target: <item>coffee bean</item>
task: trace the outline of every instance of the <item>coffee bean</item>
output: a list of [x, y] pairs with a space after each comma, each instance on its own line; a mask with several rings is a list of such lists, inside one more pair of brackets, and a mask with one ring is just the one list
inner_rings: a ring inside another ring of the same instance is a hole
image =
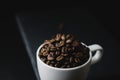
[[41, 58], [41, 59], [44, 63], [46, 60], [46, 58]]
[[46, 61], [46, 64], [49, 65], [50, 63], [50, 61]]
[[76, 63], [79, 63], [80, 61], [80, 59], [78, 58], [76, 58], [74, 59]]
[[74, 62], [73, 61], [73, 57], [70, 57], [70, 63]]
[[53, 64], [48, 64], [51, 66], [53, 66]]
[[66, 43], [71, 43], [72, 41], [73, 40], [70, 39], [66, 40]]
[[50, 42], [51, 43], [55, 42], [55, 39], [51, 39]]
[[55, 62], [57, 63], [53, 66], [58, 67], [62, 66], [61, 65], [61, 63], [59, 62]]
[[63, 53], [60, 55], [64, 56], [68, 56], [68, 54], [67, 53]]
[[45, 40], [44, 43], [46, 44], [50, 44], [50, 41], [49, 40]]
[[61, 68], [65, 68], [66, 66], [67, 65], [62, 65]]
[[68, 34], [66, 35], [66, 39], [68, 39], [72, 36], [69, 34]]
[[70, 52], [73, 50], [70, 48], [68, 48], [67, 51]]
[[62, 47], [61, 50], [62, 53], [65, 52], [65, 47]]
[[41, 47], [40, 53], [42, 53], [46, 51], [46, 49], [42, 48]]
[[82, 57], [84, 55], [80, 52], [77, 52], [75, 55], [75, 57]]
[[53, 58], [55, 53], [56, 52], [49, 52], [49, 56], [50, 54]]
[[67, 61], [63, 63], [66, 65], [70, 63]]
[[56, 61], [51, 61], [51, 65], [52, 63], [54, 66], [55, 62]]
[[67, 65], [67, 68], [70, 68], [70, 65]]
[[47, 57], [48, 60], [54, 60], [54, 58], [50, 53]]
[[55, 55], [59, 56], [57, 55], [60, 55], [60, 53], [61, 52], [57, 51], [56, 50]]
[[59, 41], [61, 37], [61, 34], [57, 34], [56, 37], [56, 39], [54, 40]]
[[76, 39], [74, 42], [73, 40], [72, 46], [74, 47], [79, 46], [79, 43]]
[[57, 61], [61, 61], [64, 57], [60, 55], [60, 57], [59, 55], [56, 59]]
[[56, 52], [56, 48], [50, 48], [50, 51], [54, 52], [55, 50]]
[[60, 65], [56, 63], [54, 66], [57, 67]]
[[62, 40], [65, 40], [65, 36], [64, 33], [61, 37]]
[[60, 41], [59, 46], [63, 46], [64, 45], [64, 41]]
[[49, 54], [47, 52], [43, 52], [43, 56], [47, 56]]

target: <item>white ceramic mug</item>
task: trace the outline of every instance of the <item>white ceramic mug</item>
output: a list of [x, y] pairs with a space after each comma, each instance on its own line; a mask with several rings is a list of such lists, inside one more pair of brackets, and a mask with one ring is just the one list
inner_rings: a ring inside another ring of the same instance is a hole
[[[94, 64], [100, 60], [103, 54], [103, 49], [100, 45], [96, 44], [95, 44], [88, 46], [83, 43], [84, 45], [90, 49], [89, 56], [88, 62], [87, 60], [84, 64], [83, 64], [79, 66], [72, 68], [58, 68], [50, 66], [46, 64], [42, 61], [40, 59], [38, 55], [39, 55], [39, 52], [41, 48], [44, 44], [40, 45], [38, 49], [37, 48], [36, 56], [37, 60], [37, 64], [39, 75], [41, 79], [42, 80], [86, 80], [89, 69], [92, 64]], [[92, 54], [93, 51], [97, 51], [96, 52], [93, 57]]]

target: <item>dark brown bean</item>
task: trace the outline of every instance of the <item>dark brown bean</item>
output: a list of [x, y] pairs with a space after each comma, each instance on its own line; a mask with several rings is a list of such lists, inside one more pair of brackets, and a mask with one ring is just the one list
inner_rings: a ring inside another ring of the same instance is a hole
[[72, 35], [68, 34], [66, 35], [66, 39], [70, 38], [71, 36]]
[[64, 57], [60, 55], [60, 57], [59, 55], [56, 59], [57, 61], [61, 61]]
[[80, 61], [80, 59], [78, 58], [76, 58], [74, 59], [76, 63], [79, 63]]
[[55, 42], [55, 39], [51, 39], [50, 42], [51, 43]]
[[68, 44], [72, 42], [72, 41], [73, 40], [70, 39], [66, 40], [66, 44], [67, 42]]
[[73, 40], [72, 46], [74, 47], [79, 46], [79, 43], [76, 39], [74, 42]]
[[70, 68], [70, 65], [67, 65], [67, 68]]
[[50, 48], [50, 51], [56, 51], [56, 49], [57, 48], [54, 47]]
[[57, 51], [55, 53], [56, 56], [60, 55], [60, 53], [61, 52]]
[[65, 68], [66, 66], [67, 65], [62, 65], [61, 68]]
[[42, 53], [46, 51], [46, 49], [42, 48], [41, 47], [40, 53]]
[[57, 34], [56, 37], [56, 39], [54, 40], [59, 41], [61, 37], [61, 34]]
[[45, 40], [44, 43], [46, 44], [50, 44], [50, 40]]
[[47, 56], [49, 54], [47, 52], [43, 52], [43, 56]]
[[62, 53], [66, 52], [65, 51], [65, 47], [62, 47], [61, 50]]
[[54, 58], [50, 53], [47, 57], [48, 60], [54, 60]]
[[70, 63], [67, 61], [63, 63], [66, 65]]
[[64, 33], [61, 37], [62, 40], [65, 40], [65, 36]]
[[68, 54], [67, 53], [63, 53], [60, 55], [64, 56], [68, 56]]
[[60, 41], [59, 46], [63, 46], [64, 45], [64, 41]]
[[50, 63], [50, 61], [46, 61], [46, 64], [49, 65]]
[[41, 58], [41, 59], [44, 63], [46, 60], [46, 58]]
[[73, 61], [73, 57], [70, 57], [70, 63], [74, 62]]
[[53, 64], [48, 64], [51, 66], [53, 66]]
[[80, 52], [77, 52], [75, 55], [75, 57], [82, 57], [84, 55]]

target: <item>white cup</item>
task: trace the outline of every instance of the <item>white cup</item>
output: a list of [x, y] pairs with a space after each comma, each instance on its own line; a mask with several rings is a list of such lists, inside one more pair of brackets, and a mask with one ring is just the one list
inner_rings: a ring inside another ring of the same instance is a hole
[[[83, 43], [81, 43], [90, 49], [89, 55], [89, 59], [83, 64], [79, 66], [71, 68], [58, 68], [50, 66], [46, 64], [42, 61], [41, 60], [38, 55], [39, 55], [39, 52], [41, 48], [44, 44], [40, 45], [38, 49], [37, 50], [36, 54], [37, 62], [37, 66], [40, 78], [42, 79], [40, 80], [86, 80], [90, 66], [93, 64], [97, 63], [101, 58], [103, 54], [103, 49], [100, 45], [96, 44], [95, 44], [88, 46]], [[97, 52], [93, 55], [95, 56], [92, 56], [92, 52], [93, 52], [95, 51]]]

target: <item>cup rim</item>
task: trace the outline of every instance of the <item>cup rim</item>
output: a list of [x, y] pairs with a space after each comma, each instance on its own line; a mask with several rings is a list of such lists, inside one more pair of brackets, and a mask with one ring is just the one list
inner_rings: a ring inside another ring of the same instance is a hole
[[[36, 57], [38, 61], [36, 61], [42, 63], [42, 65], [46, 66], [47, 67], [52, 69], [65, 71], [66, 70], [73, 70], [81, 68], [85, 66], [91, 62], [92, 55], [90, 50], [89, 53], [89, 59], [83, 64], [75, 67], [69, 68], [59, 68], [50, 66], [46, 64], [41, 60], [39, 56], [39, 52], [43, 45], [44, 45], [46, 44], [41, 44], [38, 48], [36, 53]], [[81, 41], [82, 44], [89, 48], [87, 45], [82, 42]], [[38, 64], [39, 63], [37, 63], [37, 64]]]

